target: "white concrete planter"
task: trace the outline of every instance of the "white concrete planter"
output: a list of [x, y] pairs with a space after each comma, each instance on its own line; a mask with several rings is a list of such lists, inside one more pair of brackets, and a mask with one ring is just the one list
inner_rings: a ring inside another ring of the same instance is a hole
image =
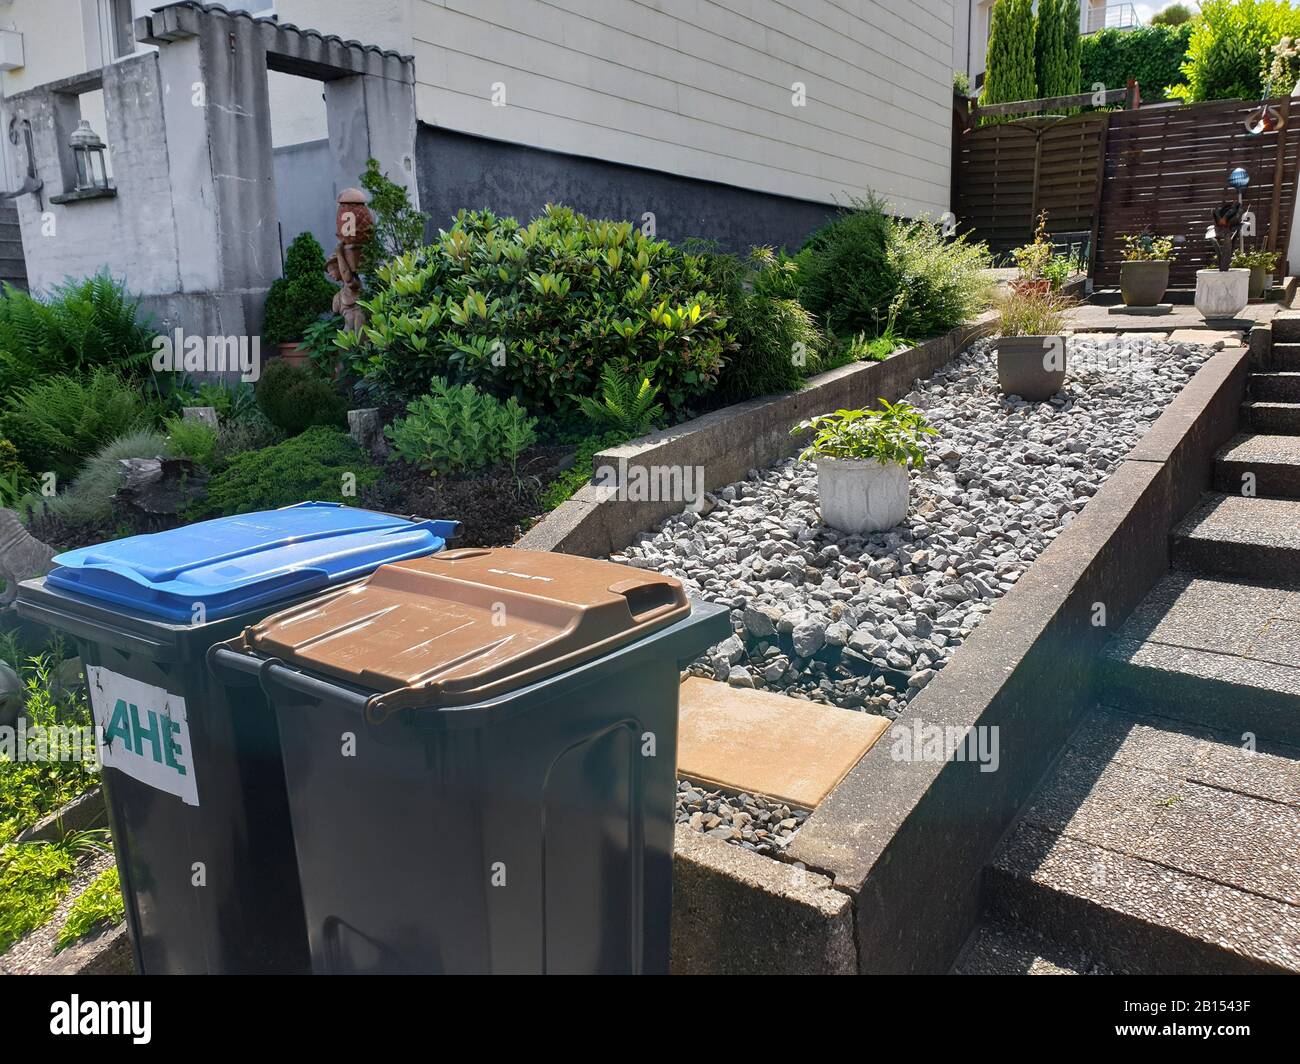
[[1195, 293], [1195, 307], [1206, 319], [1233, 318], [1247, 305], [1249, 296], [1250, 270], [1245, 268], [1234, 268], [1227, 271], [1205, 269], [1197, 271], [1197, 281]]
[[817, 459], [817, 478], [819, 501], [823, 520], [826, 525], [846, 533], [859, 533], [879, 531], [895, 527], [906, 519], [910, 501], [910, 484], [907, 466], [899, 464], [884, 464], [870, 460], [848, 460], [821, 457]]

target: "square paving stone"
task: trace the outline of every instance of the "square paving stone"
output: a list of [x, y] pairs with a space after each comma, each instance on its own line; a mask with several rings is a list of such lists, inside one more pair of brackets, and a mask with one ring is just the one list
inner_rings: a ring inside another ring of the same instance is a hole
[[693, 676], [681, 686], [678, 747], [678, 774], [688, 779], [734, 791], [756, 793], [804, 808], [815, 808], [892, 724], [887, 718], [793, 698], [771, 692], [736, 687]]

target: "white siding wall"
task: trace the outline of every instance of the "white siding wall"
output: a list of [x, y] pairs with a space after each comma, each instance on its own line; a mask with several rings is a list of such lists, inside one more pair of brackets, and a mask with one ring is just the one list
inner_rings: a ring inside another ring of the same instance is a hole
[[[939, 214], [948, 207], [953, 21], [952, 0], [433, 0], [411, 0], [411, 21], [419, 119], [431, 124], [492, 138], [631, 164], [770, 192], [829, 202], [878, 190], [905, 214]], [[807, 106], [792, 106], [792, 85], [807, 85]], [[492, 106], [493, 83], [505, 85], [506, 107]]]

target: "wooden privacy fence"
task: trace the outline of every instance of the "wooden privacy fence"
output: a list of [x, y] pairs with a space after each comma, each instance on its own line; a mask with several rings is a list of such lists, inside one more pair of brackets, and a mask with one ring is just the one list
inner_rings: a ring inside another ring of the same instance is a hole
[[1171, 270], [1171, 286], [1192, 287], [1196, 270], [1212, 264], [1214, 247], [1203, 237], [1213, 207], [1236, 196], [1227, 183], [1228, 172], [1240, 165], [1252, 178], [1244, 199], [1256, 216], [1256, 237], [1250, 244], [1285, 251], [1295, 204], [1297, 171], [1300, 167], [1300, 100], [1292, 116], [1290, 99], [1268, 101], [1285, 120], [1281, 130], [1251, 135], [1246, 121], [1260, 112], [1260, 102], [1233, 101], [1084, 114], [1064, 119], [1038, 118], [965, 130], [954, 147], [953, 210], [959, 225], [1000, 255], [1032, 239], [1037, 212], [1047, 210], [1049, 233], [1091, 233], [1093, 253], [1092, 274], [1099, 285], [1117, 284], [1123, 234], [1146, 232], [1185, 238]]
[[1286, 251], [1296, 198], [1297, 161], [1300, 157], [1300, 105], [1292, 116], [1290, 99], [1270, 100], [1286, 123], [1280, 131], [1249, 135], [1245, 125], [1259, 111], [1259, 103], [1227, 101], [1113, 114], [1110, 121], [1094, 278], [1098, 284], [1117, 285], [1123, 234], [1146, 232], [1185, 237], [1171, 267], [1171, 286], [1194, 287], [1196, 271], [1214, 265], [1214, 246], [1204, 236], [1213, 208], [1237, 196], [1227, 183], [1230, 170], [1242, 166], [1252, 180], [1243, 197], [1256, 218], [1256, 236], [1247, 244]]
[[955, 157], [954, 210], [959, 225], [987, 243], [996, 254], [1003, 254], [1031, 240], [1039, 211], [1048, 211], [1048, 230], [1052, 233], [1094, 233], [1108, 114], [1094, 113], [1067, 118], [1038, 118], [987, 126], [963, 134]]

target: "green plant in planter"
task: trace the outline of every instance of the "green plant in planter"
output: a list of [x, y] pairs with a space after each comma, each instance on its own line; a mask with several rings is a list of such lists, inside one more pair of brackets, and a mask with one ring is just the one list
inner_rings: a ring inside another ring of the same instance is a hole
[[452, 475], [490, 467], [500, 461], [508, 461], [513, 466], [520, 454], [535, 442], [536, 419], [528, 417], [522, 406], [512, 396], [504, 403], [470, 385], [461, 386], [449, 384], [445, 379], [434, 378], [430, 392], [407, 405], [408, 415], [383, 430], [397, 456], [433, 474]]
[[1260, 249], [1249, 251], [1239, 251], [1234, 254], [1231, 261], [1232, 267], [1254, 269], [1261, 268], [1270, 273], [1275, 269], [1279, 256], [1279, 252]]
[[1127, 262], [1168, 261], [1174, 257], [1175, 247], [1172, 238], [1165, 236], [1156, 236], [1144, 234], [1126, 234], [1121, 237], [1124, 243], [1123, 260]]
[[1075, 301], [1052, 291], [1010, 289], [998, 301], [997, 308], [999, 315], [999, 335], [1004, 337], [1047, 336], [1059, 335], [1065, 327], [1069, 311], [1076, 305]]
[[301, 233], [291, 244], [286, 255], [284, 276], [275, 280], [268, 291], [262, 335], [266, 344], [299, 343], [309, 327], [322, 315], [330, 312], [334, 295], [338, 290], [325, 274], [325, 255], [320, 245], [310, 233]]
[[800, 455], [801, 460], [808, 461], [819, 457], [919, 467], [924, 463], [924, 443], [927, 437], [937, 435], [938, 431], [929, 425], [923, 414], [904, 401], [894, 404], [879, 398], [879, 409], [841, 410], [802, 421], [791, 430], [791, 435], [801, 435], [810, 431], [815, 433], [810, 443]]
[[633, 439], [647, 434], [663, 416], [663, 405], [656, 401], [658, 389], [649, 378], [642, 378], [638, 386], [636, 379], [622, 375], [610, 364], [602, 368], [602, 385], [599, 399], [584, 396], [576, 397], [577, 404], [598, 431], [613, 431], [623, 435], [625, 439]]

